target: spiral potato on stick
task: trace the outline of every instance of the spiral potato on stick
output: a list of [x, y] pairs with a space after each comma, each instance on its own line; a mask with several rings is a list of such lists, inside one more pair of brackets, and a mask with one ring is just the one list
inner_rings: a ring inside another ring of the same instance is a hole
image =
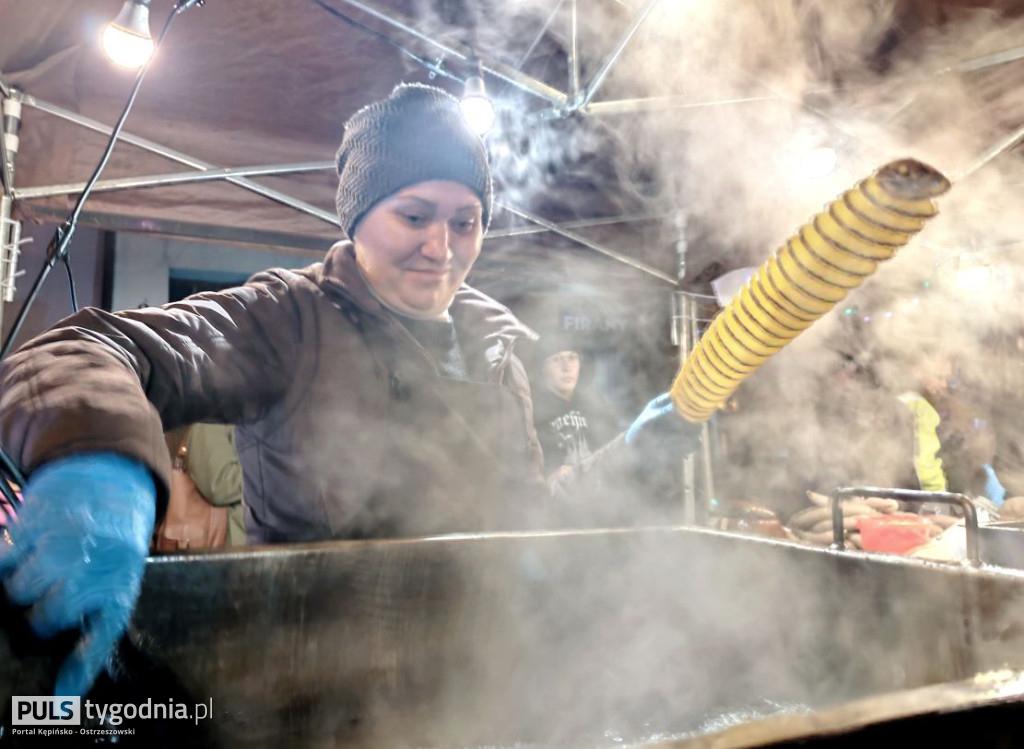
[[803, 226], [776, 251], [714, 321], [684, 363], [670, 390], [677, 410], [691, 423], [703, 423], [733, 394], [742, 381], [876, 271], [879, 263], [894, 256], [938, 211], [932, 199], [948, 191], [951, 183], [938, 171], [916, 160], [904, 159], [887, 164], [832, 202]]

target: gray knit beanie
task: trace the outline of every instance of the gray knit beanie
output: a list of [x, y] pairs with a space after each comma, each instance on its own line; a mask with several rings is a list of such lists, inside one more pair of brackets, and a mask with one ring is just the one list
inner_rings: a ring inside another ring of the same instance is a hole
[[337, 211], [342, 228], [350, 239], [359, 220], [378, 202], [404, 187], [424, 181], [447, 180], [464, 184], [478, 194], [483, 206], [482, 226], [487, 229], [492, 206], [492, 183], [483, 141], [468, 127], [457, 99], [439, 88], [418, 84], [399, 84], [388, 97], [362, 108], [346, 122], [342, 141], [335, 158], [339, 184], [336, 199]]

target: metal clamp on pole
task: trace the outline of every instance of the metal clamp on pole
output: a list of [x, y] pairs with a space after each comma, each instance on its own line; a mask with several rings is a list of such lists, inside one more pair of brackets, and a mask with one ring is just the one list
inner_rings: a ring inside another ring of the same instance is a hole
[[[11, 201], [9, 197], [3, 195], [0, 199], [0, 304], [14, 302], [16, 292], [16, 278], [24, 272], [19, 273], [17, 269], [20, 252], [20, 245], [32, 239], [21, 240], [21, 222], [10, 218], [10, 211], [9, 206], [5, 207], [2, 203]], [[2, 309], [0, 309], [0, 321], [2, 321]]]
[[972, 501], [964, 494], [941, 492], [929, 492], [914, 490], [890, 489], [867, 487], [838, 488], [830, 497], [833, 533], [833, 543], [832, 548], [840, 550], [845, 549], [843, 522], [842, 501], [854, 497], [869, 497], [917, 503], [937, 502], [958, 506], [963, 509], [966, 522], [966, 548], [967, 560], [974, 566], [980, 565], [978, 538], [978, 522], [976, 509]]
[[[693, 307], [685, 292], [673, 292], [672, 303], [672, 343], [678, 347], [680, 365], [685, 362], [694, 345], [694, 326], [692, 322]], [[690, 453], [681, 459], [679, 469], [681, 480], [681, 514], [683, 525], [693, 525], [697, 522], [696, 476], [694, 455]]]
[[15, 297], [15, 279], [17, 275], [17, 265], [21, 241], [21, 223], [11, 219], [14, 203], [13, 192], [14, 188], [15, 158], [19, 149], [19, 133], [21, 125], [22, 102], [14, 96], [16, 92], [12, 89], [5, 89], [0, 110], [0, 177], [0, 267], [0, 330], [2, 330], [4, 311], [4, 305], [13, 302]]
[[22, 105], [21, 100], [12, 95], [4, 97], [0, 109], [2, 113], [2, 132], [0, 132], [0, 168], [2, 172], [2, 180], [5, 192], [9, 194], [13, 189], [13, 184], [15, 165], [15, 158], [19, 150], [20, 142], [19, 135], [21, 124]]

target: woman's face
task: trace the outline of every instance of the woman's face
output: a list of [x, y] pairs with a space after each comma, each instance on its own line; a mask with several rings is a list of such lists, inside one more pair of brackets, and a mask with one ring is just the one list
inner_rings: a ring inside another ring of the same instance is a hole
[[379, 298], [394, 310], [413, 317], [434, 318], [444, 313], [480, 253], [483, 235], [481, 200], [469, 187], [452, 181], [427, 181], [403, 188], [376, 204], [356, 225], [353, 239], [356, 258], [363, 275]]

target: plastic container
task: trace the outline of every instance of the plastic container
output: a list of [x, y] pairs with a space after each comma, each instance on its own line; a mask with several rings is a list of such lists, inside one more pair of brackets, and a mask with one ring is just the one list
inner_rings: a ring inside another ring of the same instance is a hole
[[926, 517], [907, 513], [894, 513], [886, 515], [863, 516], [858, 518], [857, 524], [861, 534], [861, 542], [864, 550], [900, 554], [905, 554], [930, 541], [930, 524]]

